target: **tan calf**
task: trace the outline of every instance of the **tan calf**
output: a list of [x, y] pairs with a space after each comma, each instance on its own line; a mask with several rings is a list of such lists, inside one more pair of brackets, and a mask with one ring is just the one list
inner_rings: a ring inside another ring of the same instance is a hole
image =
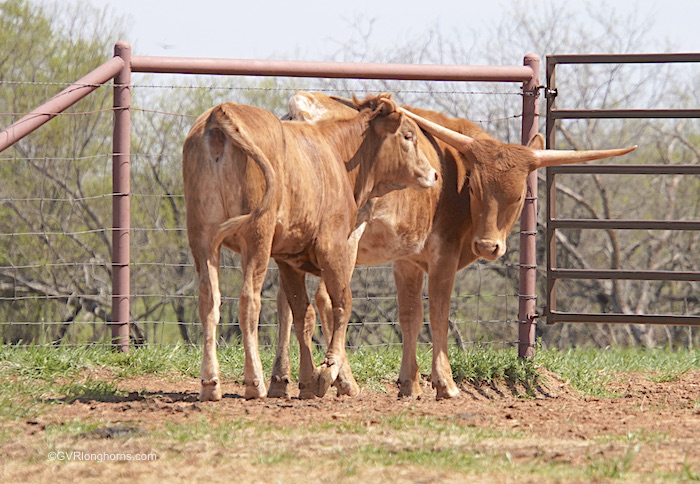
[[[220, 293], [218, 277], [221, 245], [241, 254], [243, 274], [239, 314], [245, 357], [244, 377], [246, 398], [260, 398], [267, 394], [258, 348], [257, 333], [261, 306], [260, 293], [270, 257], [275, 258], [301, 347], [300, 388], [303, 397], [322, 396], [335, 379], [346, 360], [344, 344], [351, 303], [349, 283], [358, 240], [351, 238], [359, 209], [375, 197], [402, 187], [427, 188], [435, 184], [436, 174], [418, 148], [418, 130], [414, 122], [400, 112], [387, 94], [376, 97], [372, 109], [362, 109], [349, 119], [324, 121], [313, 124], [279, 120], [270, 112], [251, 106], [225, 103], [208, 110], [198, 118], [187, 137], [183, 149], [183, 171], [187, 216], [187, 233], [199, 279], [199, 312], [204, 334], [204, 353], [201, 376], [200, 400], [219, 400], [222, 396], [216, 347], [216, 326], [219, 320]], [[321, 367], [316, 369], [311, 357], [311, 335], [304, 321], [308, 306], [304, 280], [307, 271], [320, 276], [329, 293], [328, 353]]]

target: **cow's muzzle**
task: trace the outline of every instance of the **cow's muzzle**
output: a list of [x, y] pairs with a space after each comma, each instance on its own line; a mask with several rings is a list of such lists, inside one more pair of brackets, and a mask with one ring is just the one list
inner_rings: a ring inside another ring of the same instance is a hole
[[472, 249], [475, 254], [480, 257], [492, 261], [494, 261], [501, 257], [506, 252], [506, 246], [505, 242], [494, 239], [488, 239], [474, 238], [472, 242]]
[[418, 180], [420, 187], [425, 188], [430, 188], [434, 186], [438, 179], [438, 174], [435, 169], [431, 168], [428, 173], [424, 176], [420, 177]]

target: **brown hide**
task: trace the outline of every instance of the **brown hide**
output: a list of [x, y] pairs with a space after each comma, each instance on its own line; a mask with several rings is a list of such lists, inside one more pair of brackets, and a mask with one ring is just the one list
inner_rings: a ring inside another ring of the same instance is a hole
[[[246, 356], [244, 374], [247, 398], [265, 397], [266, 392], [257, 345], [257, 331], [260, 309], [260, 292], [270, 256], [274, 257], [280, 269], [280, 278], [293, 313], [301, 348], [300, 382], [305, 397], [321, 396], [335, 379], [345, 359], [344, 341], [351, 300], [348, 284], [355, 258], [357, 241], [349, 237], [355, 228], [358, 210], [377, 195], [402, 187], [427, 188], [435, 184], [436, 174], [418, 148], [416, 124], [401, 113], [388, 95], [380, 95], [373, 109], [364, 109], [349, 118], [316, 123], [282, 122], [269, 112], [255, 107], [228, 103], [214, 107], [199, 117], [188, 135], [183, 148], [183, 170], [187, 216], [187, 232], [199, 279], [199, 312], [204, 334], [204, 352], [200, 398], [204, 400], [219, 400], [221, 396], [215, 334], [221, 299], [218, 280], [221, 244], [242, 256], [243, 279], [239, 305], [239, 317]], [[311, 334], [304, 331], [308, 302], [304, 280], [307, 271], [321, 276], [331, 298], [332, 332], [325, 364], [319, 371], [311, 358]]]

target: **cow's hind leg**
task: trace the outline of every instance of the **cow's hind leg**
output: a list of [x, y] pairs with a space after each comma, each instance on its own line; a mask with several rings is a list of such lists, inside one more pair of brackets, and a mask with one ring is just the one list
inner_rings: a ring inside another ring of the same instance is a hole
[[261, 292], [268, 265], [271, 242], [256, 238], [246, 241], [246, 247], [252, 247], [252, 251], [242, 250], [243, 283], [239, 303], [239, 317], [245, 356], [244, 373], [245, 399], [264, 398], [267, 394], [262, 366], [258, 348], [258, 327], [261, 308]]
[[397, 289], [399, 312], [399, 320], [402, 333], [402, 359], [398, 382], [399, 386], [399, 397], [418, 397], [422, 392], [420, 381], [420, 373], [417, 360], [417, 342], [424, 318], [422, 294], [423, 282], [423, 270], [415, 264], [405, 261], [395, 261], [394, 266], [394, 277]]
[[220, 315], [219, 310], [221, 301], [219, 285], [219, 269], [220, 253], [219, 249], [212, 249], [208, 247], [199, 247], [192, 251], [199, 279], [199, 286], [198, 309], [203, 331], [203, 357], [201, 371], [201, 386], [199, 398], [202, 401], [219, 401], [222, 397], [222, 393], [219, 375], [219, 364], [216, 352], [216, 328], [218, 324]]

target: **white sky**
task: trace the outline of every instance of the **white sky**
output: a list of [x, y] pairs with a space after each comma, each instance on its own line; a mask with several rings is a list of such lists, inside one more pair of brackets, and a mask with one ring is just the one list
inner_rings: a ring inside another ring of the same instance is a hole
[[[130, 15], [130, 38], [122, 39], [130, 42], [136, 55], [180, 56], [233, 58], [327, 60], [353, 34], [353, 24], [358, 17], [374, 21], [371, 38], [376, 44], [376, 50], [388, 50], [394, 42], [417, 37], [436, 25], [445, 31], [462, 30], [467, 34], [484, 26], [495, 27], [511, 1], [505, 0], [205, 0], [85, 0], [100, 8], [109, 5], [115, 15]], [[611, 6], [621, 14], [636, 12], [641, 20], [651, 18], [653, 25], [649, 37], [657, 51], [664, 51], [670, 46], [677, 52], [700, 52], [700, 0], [552, 0], [551, 5], [575, 5], [583, 11], [586, 4]]]

